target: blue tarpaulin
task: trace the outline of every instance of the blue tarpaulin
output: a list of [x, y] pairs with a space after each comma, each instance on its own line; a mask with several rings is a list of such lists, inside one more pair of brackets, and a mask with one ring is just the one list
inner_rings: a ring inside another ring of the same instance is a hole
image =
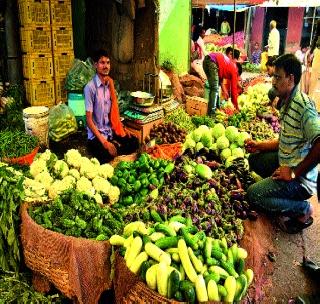
[[[206, 8], [211, 9], [221, 10], [228, 11], [234, 11], [234, 6], [232, 5], [206, 5]], [[249, 8], [251, 6], [243, 5], [236, 5], [236, 12], [241, 12]]]

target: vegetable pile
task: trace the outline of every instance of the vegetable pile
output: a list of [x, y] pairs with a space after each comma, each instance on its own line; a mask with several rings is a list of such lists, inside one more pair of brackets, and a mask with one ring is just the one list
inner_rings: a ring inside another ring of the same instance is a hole
[[31, 206], [29, 210], [29, 214], [35, 221], [37, 223], [45, 228], [70, 236], [79, 237], [84, 237], [90, 239], [103, 240], [107, 240], [114, 234], [120, 232], [123, 227], [122, 217], [108, 206], [100, 207], [92, 197], [86, 194], [73, 190], [69, 190], [64, 192], [51, 203], [42, 204], [38, 206]]
[[167, 115], [165, 117], [165, 122], [171, 122], [177, 125], [181, 128], [189, 132], [196, 128], [192, 122], [191, 118], [182, 107], [179, 107]]
[[186, 131], [182, 129], [173, 123], [169, 122], [167, 123], [156, 125], [154, 125], [150, 131], [150, 139], [155, 139], [157, 144], [168, 144], [180, 142], [184, 142], [186, 135]]
[[166, 160], [152, 159], [147, 153], [143, 153], [136, 161], [132, 162], [121, 161], [116, 167], [113, 176], [110, 181], [115, 186], [119, 187], [121, 193], [118, 204], [114, 207], [123, 206], [127, 206], [134, 203], [138, 205], [144, 202], [148, 196], [156, 198], [158, 194], [158, 189], [161, 189], [164, 183], [164, 174], [170, 174], [174, 168], [174, 164]]
[[201, 230], [192, 225], [191, 219], [180, 216], [175, 216], [162, 223], [158, 222], [150, 227], [139, 221], [126, 225], [122, 235], [115, 235], [110, 238], [110, 243], [115, 246], [121, 246], [120, 251], [123, 256], [127, 266], [132, 272], [138, 275], [151, 289], [156, 290], [161, 296], [179, 301], [185, 301], [190, 303], [210, 301], [224, 301], [230, 303], [243, 299], [253, 279], [253, 271], [245, 268], [246, 250], [234, 244], [229, 248], [225, 238], [219, 240], [209, 237]]
[[9, 158], [14, 158], [26, 155], [30, 153], [38, 146], [39, 142], [38, 137], [27, 134], [23, 131], [14, 130], [4, 130], [0, 132], [0, 143], [1, 141], [0, 150], [0, 159]]
[[6, 164], [0, 163], [0, 215], [1, 213], [0, 222], [0, 269], [7, 271], [13, 271], [18, 272], [20, 267], [21, 255], [19, 237], [19, 208], [24, 198], [23, 189], [23, 184], [24, 176], [20, 173], [7, 166]]
[[69, 149], [64, 156], [64, 160], [58, 160], [57, 156], [49, 150], [47, 150], [36, 158], [30, 166], [30, 174], [33, 179], [27, 178], [24, 183], [25, 192], [27, 201], [45, 201], [49, 199], [54, 199], [64, 191], [70, 189], [76, 189], [94, 197], [98, 204], [107, 203], [113, 204], [117, 202], [119, 198], [120, 192], [119, 188], [110, 184], [108, 180], [113, 176], [114, 168], [109, 164], [105, 164], [101, 165], [97, 159], [93, 158], [82, 157], [78, 150], [74, 149]]

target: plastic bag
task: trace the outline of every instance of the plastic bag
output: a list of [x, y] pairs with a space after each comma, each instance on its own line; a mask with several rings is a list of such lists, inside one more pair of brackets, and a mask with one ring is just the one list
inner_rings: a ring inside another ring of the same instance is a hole
[[92, 79], [95, 74], [95, 68], [94, 68], [92, 60], [90, 58], [86, 58], [88, 59], [84, 62], [78, 59], [74, 60], [72, 65], [68, 72], [66, 77], [65, 88], [68, 91], [83, 91], [84, 86]]
[[66, 104], [60, 104], [51, 108], [49, 112], [49, 137], [53, 140], [57, 142], [67, 137], [71, 134], [77, 131], [77, 122], [73, 112]]

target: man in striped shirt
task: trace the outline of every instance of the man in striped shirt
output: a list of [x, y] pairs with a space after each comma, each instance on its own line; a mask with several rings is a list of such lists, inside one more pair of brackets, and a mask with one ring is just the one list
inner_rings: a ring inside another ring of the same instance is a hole
[[254, 184], [248, 188], [247, 195], [250, 203], [269, 212], [280, 214], [279, 221], [280, 228], [289, 233], [296, 233], [313, 224], [312, 207], [308, 199], [316, 192], [318, 171], [317, 167], [320, 157], [320, 119], [313, 101], [305, 94], [299, 91], [298, 86], [301, 76], [301, 63], [293, 54], [285, 54], [274, 60], [275, 70], [272, 83], [277, 95], [280, 99], [280, 108], [281, 130], [279, 139], [260, 142], [248, 140], [246, 146], [247, 151], [254, 154], [250, 155], [249, 162], [252, 170], [261, 175], [264, 179]]

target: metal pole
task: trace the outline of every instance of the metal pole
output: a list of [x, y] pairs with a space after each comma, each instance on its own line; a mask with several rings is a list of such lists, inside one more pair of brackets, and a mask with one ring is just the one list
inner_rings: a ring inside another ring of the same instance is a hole
[[[233, 51], [235, 47], [235, 37], [236, 21], [236, 0], [234, 0], [234, 11], [233, 26]], [[234, 54], [233, 55], [234, 57]]]
[[312, 41], [314, 29], [315, 18], [316, 12], [316, 7], [314, 7], [312, 22], [312, 26], [310, 40], [309, 44], [310, 46]]

